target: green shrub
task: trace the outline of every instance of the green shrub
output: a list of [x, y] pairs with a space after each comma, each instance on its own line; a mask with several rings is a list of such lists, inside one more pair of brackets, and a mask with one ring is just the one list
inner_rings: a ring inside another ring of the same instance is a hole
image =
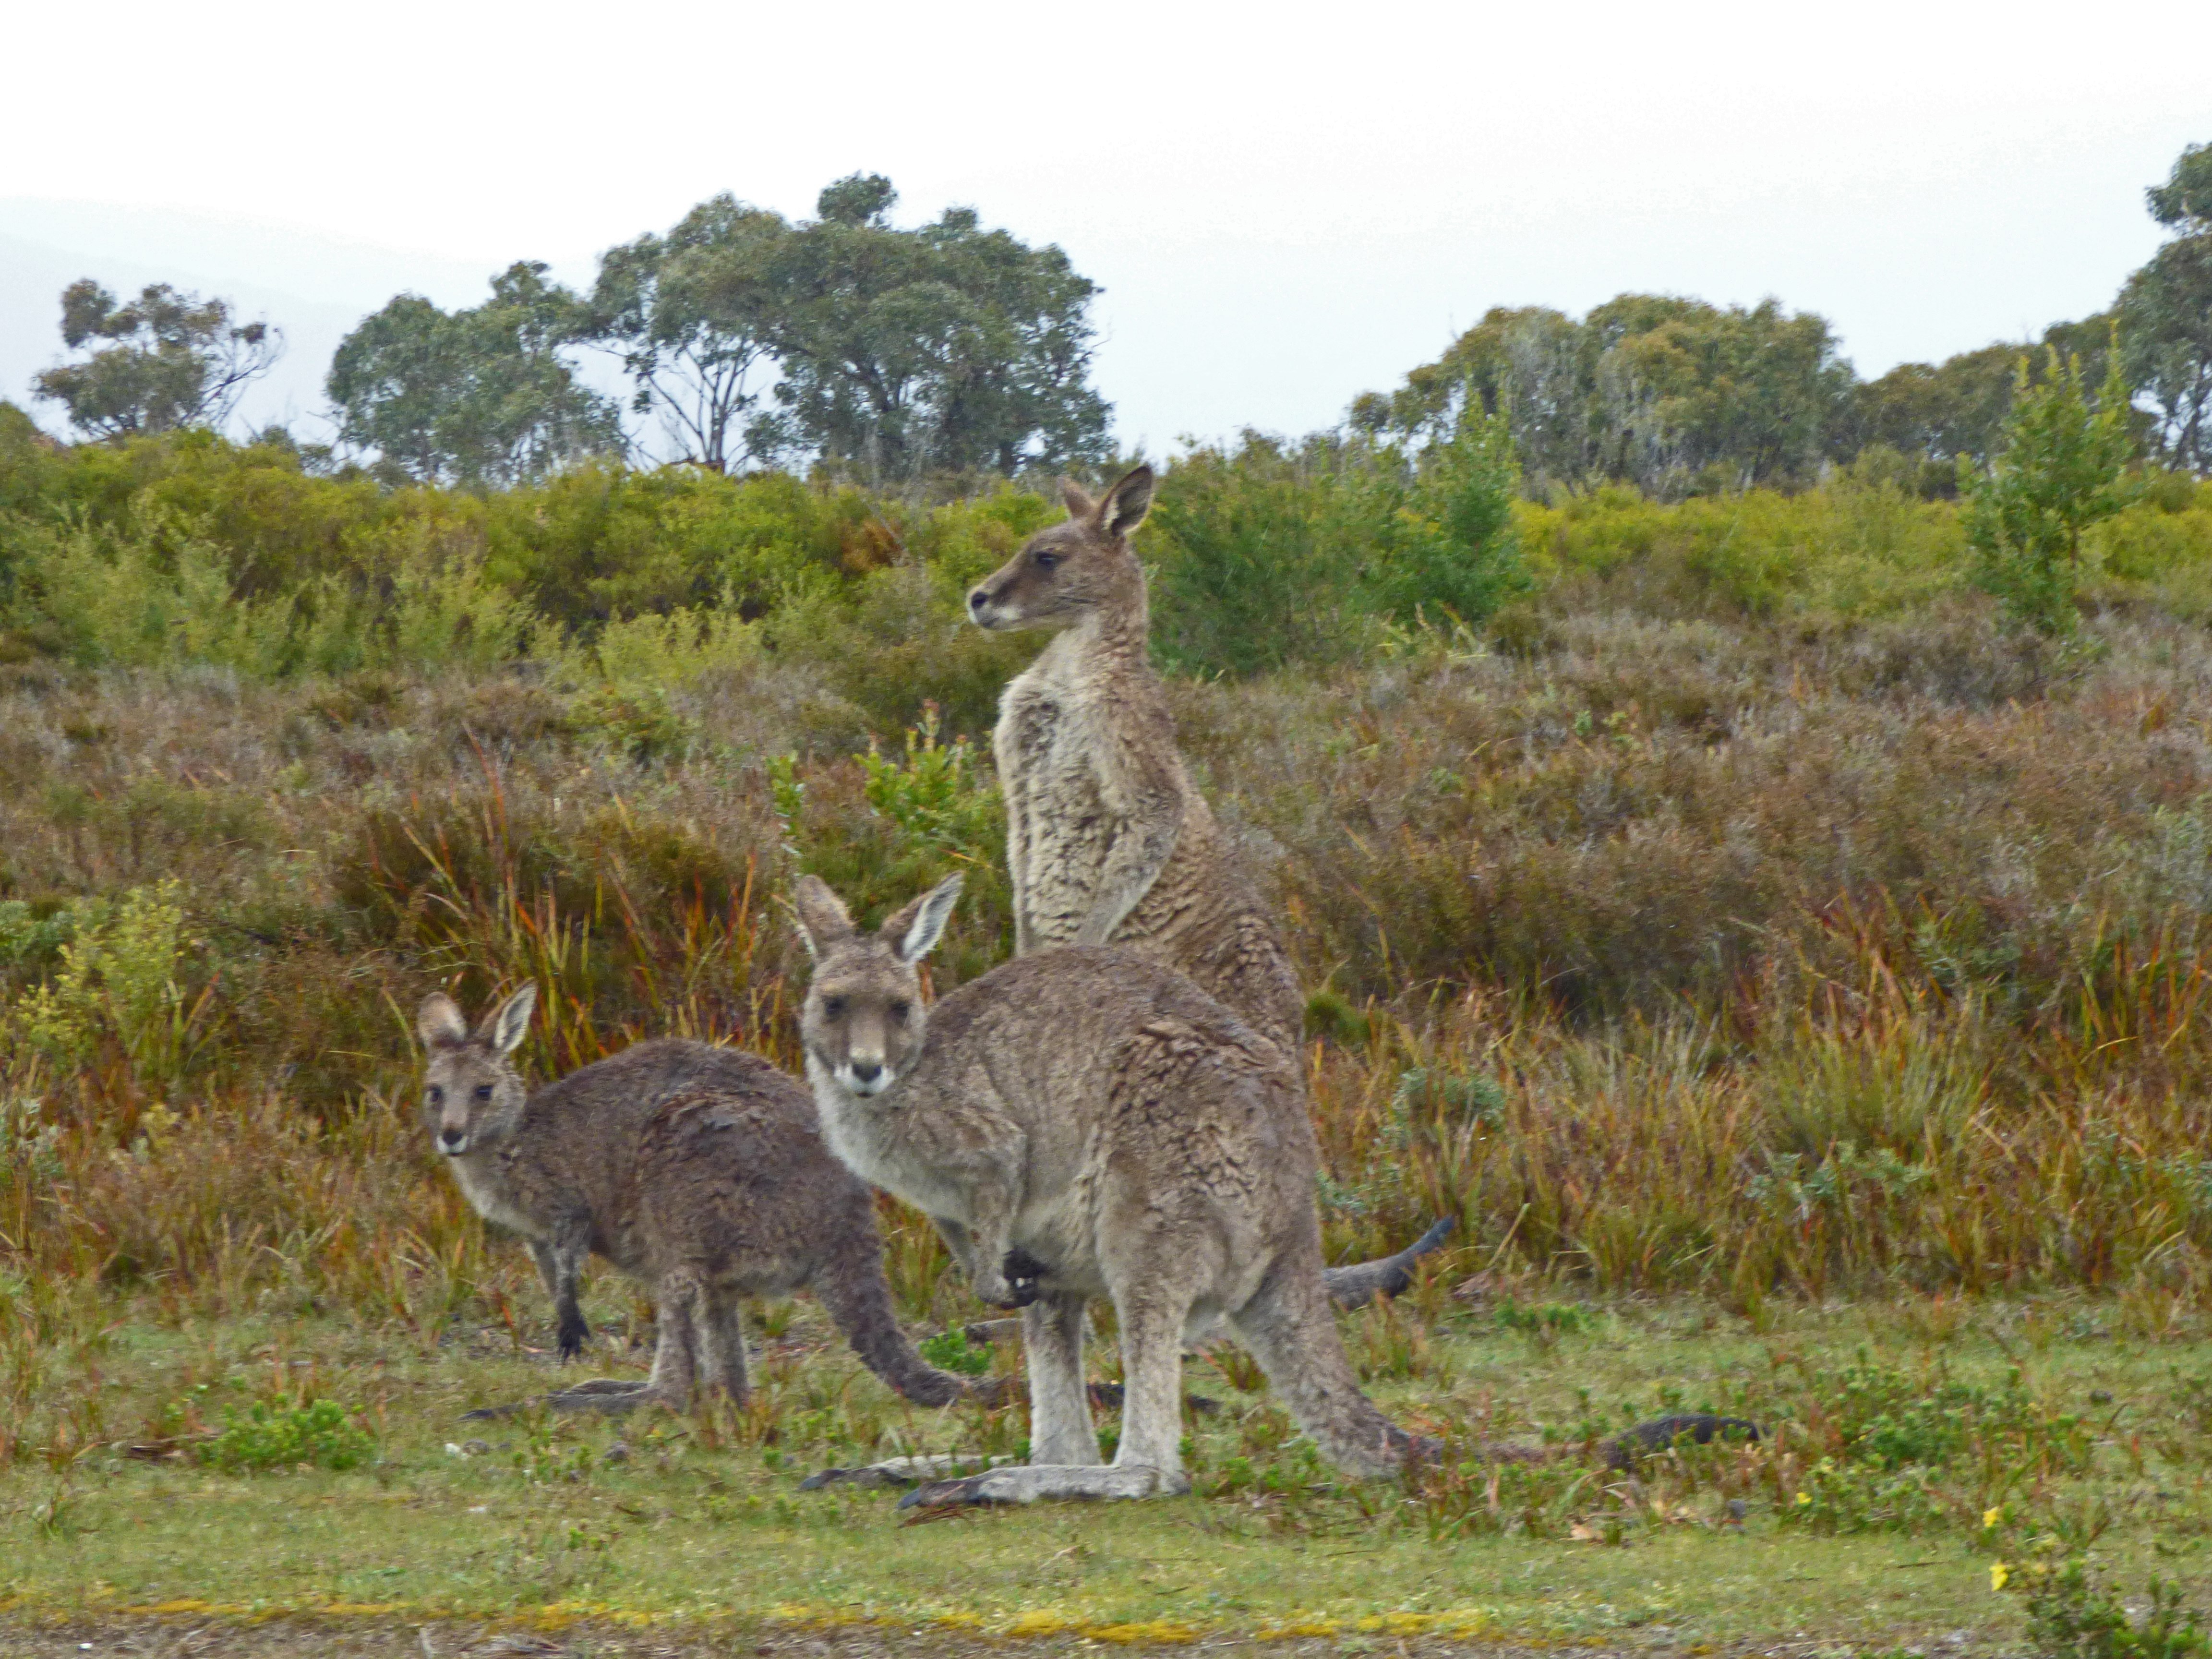
[[250, 1473], [303, 1465], [340, 1472], [362, 1466], [374, 1455], [375, 1437], [350, 1409], [334, 1401], [319, 1398], [288, 1407], [257, 1401], [241, 1414], [234, 1408], [226, 1412], [225, 1428], [201, 1450], [202, 1461], [228, 1473]]
[[2017, 1571], [2000, 1562], [1992, 1573], [1996, 1585], [2021, 1593], [2027, 1607], [2029, 1644], [2038, 1659], [2188, 1659], [2208, 1650], [2202, 1614], [2185, 1602], [2179, 1585], [2153, 1576], [2148, 1585], [2149, 1606], [2141, 1623], [2130, 1619], [2118, 1595], [2077, 1555], [2057, 1565], [2035, 1562]]
[[918, 1346], [921, 1357], [930, 1364], [947, 1371], [977, 1376], [988, 1371], [993, 1360], [989, 1346], [976, 1346], [969, 1344], [963, 1330], [949, 1329], [923, 1340]]

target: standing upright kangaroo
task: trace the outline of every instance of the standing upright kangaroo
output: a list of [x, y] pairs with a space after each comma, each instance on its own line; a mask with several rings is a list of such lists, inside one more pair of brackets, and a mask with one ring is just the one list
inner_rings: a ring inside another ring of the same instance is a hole
[[1148, 514], [1155, 483], [1149, 467], [1137, 466], [1095, 502], [1073, 483], [1062, 484], [1069, 519], [1039, 532], [968, 597], [972, 620], [988, 630], [1048, 627], [1060, 630], [1037, 659], [1004, 691], [993, 745], [1006, 804], [1018, 955], [1054, 945], [1120, 945], [1177, 969], [1292, 1053], [1300, 1037], [1304, 1003], [1279, 934], [1231, 843], [1183, 769], [1162, 682], [1149, 663], [1146, 584], [1128, 539]]
[[427, 1054], [422, 1113], [437, 1149], [477, 1211], [526, 1238], [556, 1306], [561, 1358], [574, 1358], [590, 1335], [578, 1304], [578, 1279], [586, 1255], [596, 1251], [653, 1291], [659, 1336], [650, 1379], [636, 1385], [586, 1384], [551, 1396], [553, 1404], [617, 1407], [650, 1400], [681, 1408], [696, 1387], [744, 1400], [748, 1391], [741, 1299], [812, 1291], [865, 1364], [902, 1395], [929, 1407], [996, 1390], [928, 1366], [898, 1326], [884, 1279], [872, 1194], [823, 1146], [809, 1090], [763, 1057], [678, 1039], [641, 1042], [531, 1093], [510, 1061], [526, 1033], [536, 990], [526, 984], [471, 1031], [451, 999], [434, 994], [422, 1004], [416, 1026]]
[[[800, 1019], [808, 1073], [830, 1148], [859, 1175], [929, 1213], [986, 1301], [1024, 1304], [1033, 1462], [921, 1489], [908, 1502], [1024, 1502], [1044, 1497], [1144, 1497], [1182, 1492], [1180, 1364], [1184, 1341], [1224, 1322], [1249, 1348], [1300, 1426], [1334, 1463], [1356, 1475], [1382, 1475], [1439, 1448], [1394, 1425], [1363, 1393], [1341, 1345], [1324, 1285], [1315, 1190], [1317, 1152], [1292, 1055], [1179, 974], [1120, 948], [1066, 947], [1015, 958], [923, 1009], [917, 964], [940, 936], [960, 890], [956, 874], [866, 933], [817, 877], [802, 878], [793, 902], [815, 967]], [[1085, 1303], [1110, 1297], [1118, 1316], [1125, 1387], [1122, 1433], [1114, 1464], [1102, 1467], [1081, 1364]], [[1678, 1431], [1709, 1438], [1720, 1419], [1678, 1418], [1631, 1431], [1635, 1444], [1666, 1443]]]
[[[1146, 584], [1128, 539], [1148, 513], [1155, 482], [1150, 468], [1135, 467], [1096, 502], [1073, 483], [1062, 483], [1069, 519], [1032, 537], [1012, 561], [969, 593], [970, 617], [987, 630], [1050, 626], [1060, 632], [1004, 693], [993, 745], [1006, 812], [1018, 955], [1054, 945], [1115, 944], [1181, 972], [1294, 1057], [1299, 1049], [1304, 1003], [1281, 938], [1260, 895], [1181, 761], [1163, 684], [1149, 662]], [[1395, 1255], [1328, 1270], [1330, 1296], [1346, 1307], [1407, 1287], [1417, 1259], [1441, 1247], [1451, 1229], [1448, 1218]]]

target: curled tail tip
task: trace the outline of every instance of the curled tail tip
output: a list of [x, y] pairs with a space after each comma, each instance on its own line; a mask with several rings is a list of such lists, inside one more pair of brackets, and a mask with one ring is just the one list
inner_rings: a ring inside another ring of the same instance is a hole
[[1763, 1438], [1759, 1426], [1747, 1419], [1705, 1413], [1669, 1414], [1634, 1426], [1607, 1446], [1607, 1462], [1613, 1468], [1625, 1468], [1643, 1454], [1663, 1450], [1685, 1436], [1701, 1446], [1717, 1438], [1738, 1438], [1756, 1443]]
[[1455, 1218], [1447, 1215], [1438, 1218], [1404, 1254], [1406, 1259], [1415, 1259], [1431, 1253], [1441, 1247], [1455, 1229]]

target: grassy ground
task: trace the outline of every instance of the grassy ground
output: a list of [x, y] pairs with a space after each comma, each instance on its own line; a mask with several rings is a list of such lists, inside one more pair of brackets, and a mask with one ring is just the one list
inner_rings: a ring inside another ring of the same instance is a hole
[[[154, 473], [110, 477], [99, 533], [0, 521], [0, 554], [70, 580], [116, 649], [0, 629], [0, 1653], [67, 1642], [326, 1644], [456, 1653], [505, 1620], [612, 1653], [717, 1644], [947, 1650], [1014, 1628], [1157, 1640], [1555, 1644], [1722, 1650], [2012, 1642], [2034, 1565], [2086, 1553], [2139, 1601], [2154, 1564], [2197, 1589], [2212, 1441], [2212, 488], [2137, 507], [2106, 538], [2077, 638], [2021, 636], [1963, 586], [1955, 510], [1868, 483], [1662, 507], [1608, 496], [1522, 513], [1536, 585], [1474, 638], [1393, 635], [1352, 663], [1170, 688], [1186, 757], [1276, 902], [1312, 1003], [1308, 1058], [1332, 1258], [1375, 1254], [1451, 1214], [1457, 1249], [1410, 1304], [1347, 1324], [1369, 1382], [1407, 1420], [1466, 1436], [1583, 1437], [1672, 1405], [1737, 1409], [1778, 1428], [1758, 1451], [1703, 1453], [1623, 1486], [1569, 1463], [1533, 1473], [1454, 1465], [1401, 1487], [1335, 1490], [1233, 1359], [1194, 1361], [1192, 1385], [1228, 1407], [1194, 1427], [1200, 1495], [1153, 1506], [898, 1523], [885, 1498], [798, 1494], [801, 1471], [899, 1446], [1018, 1448], [1020, 1415], [940, 1420], [906, 1413], [799, 1315], [763, 1328], [767, 1387], [744, 1418], [628, 1425], [531, 1423], [471, 1431], [457, 1413], [550, 1382], [535, 1275], [468, 1210], [414, 1123], [413, 1006], [436, 988], [476, 1008], [526, 978], [541, 988], [526, 1064], [543, 1079], [652, 1034], [737, 1040], [791, 1066], [802, 963], [780, 904], [796, 871], [823, 874], [872, 917], [960, 867], [968, 894], [933, 968], [939, 991], [1001, 960], [1011, 944], [987, 732], [998, 690], [1036, 647], [966, 627], [958, 598], [1043, 507], [1000, 495], [914, 520], [902, 550], [855, 496], [780, 489], [815, 573], [770, 610], [655, 611], [751, 591], [664, 553], [681, 481], [579, 482], [526, 498], [363, 497], [344, 512], [392, 515], [381, 633], [337, 605], [270, 609], [376, 526], [248, 499], [174, 546]], [[975, 1312], [927, 1225], [886, 1205], [887, 1268], [903, 1317], [932, 1329]], [[502, 576], [407, 529], [451, 511], [530, 567]], [[297, 622], [330, 653], [262, 672], [238, 630]], [[669, 509], [629, 540], [579, 508], [593, 492]], [[617, 624], [511, 611], [597, 592]], [[605, 1283], [596, 1322], [623, 1333], [644, 1312]], [[207, 549], [260, 582], [242, 607]], [[684, 545], [726, 553], [720, 519]]]
[[[121, 1321], [83, 1348], [74, 1386], [99, 1396], [113, 1439], [0, 1472], [8, 1638], [28, 1642], [48, 1618], [90, 1617], [108, 1632], [158, 1620], [223, 1626], [287, 1615], [368, 1626], [483, 1620], [568, 1641], [729, 1629], [1067, 1635], [1140, 1643], [1330, 1636], [1712, 1650], [1794, 1641], [1853, 1649], [2008, 1644], [2021, 1628], [2014, 1597], [1991, 1591], [1990, 1564], [2082, 1548], [2136, 1599], [2154, 1567], [2203, 1597], [2212, 1526], [2212, 1385], [2202, 1332], [2130, 1340], [2110, 1304], [2084, 1299], [1846, 1305], [1765, 1313], [1758, 1325], [1692, 1303], [1543, 1301], [1531, 1285], [1449, 1296], [1440, 1277], [1395, 1309], [1346, 1316], [1346, 1337], [1370, 1384], [1401, 1418], [1474, 1438], [1566, 1439], [1669, 1406], [1747, 1410], [1773, 1430], [1761, 1448], [1675, 1454], [1626, 1480], [1573, 1460], [1500, 1478], [1472, 1465], [1402, 1486], [1340, 1486], [1318, 1468], [1235, 1359], [1194, 1358], [1188, 1385], [1222, 1407], [1192, 1418], [1200, 1495], [1152, 1504], [902, 1516], [890, 1494], [797, 1491], [805, 1470], [895, 1449], [1018, 1448], [1022, 1411], [915, 1413], [889, 1396], [799, 1310], [761, 1344], [764, 1388], [748, 1413], [624, 1422], [531, 1415], [465, 1424], [463, 1409], [526, 1397], [553, 1379], [536, 1329], [452, 1326], [422, 1341], [370, 1337], [351, 1321], [290, 1311], [218, 1322]], [[368, 1439], [358, 1468], [217, 1468], [257, 1401], [279, 1420], [308, 1398], [341, 1401]], [[604, 1370], [640, 1370], [618, 1334], [628, 1304], [601, 1300]]]

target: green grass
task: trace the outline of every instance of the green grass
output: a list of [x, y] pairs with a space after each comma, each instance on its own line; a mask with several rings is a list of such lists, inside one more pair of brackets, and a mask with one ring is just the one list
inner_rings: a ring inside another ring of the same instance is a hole
[[[1745, 1322], [1695, 1303], [1586, 1304], [1587, 1319], [1544, 1328], [1451, 1300], [1432, 1282], [1413, 1304], [1346, 1318], [1352, 1351], [1401, 1419], [1474, 1436], [1566, 1437], [1670, 1407], [1748, 1409], [1777, 1430], [1765, 1448], [1662, 1459], [1631, 1482], [1568, 1462], [1507, 1482], [1503, 1523], [1462, 1483], [1340, 1485], [1310, 1462], [1267, 1398], [1237, 1388], [1230, 1367], [1193, 1359], [1188, 1382], [1224, 1409], [1192, 1419], [1200, 1496], [1146, 1504], [992, 1511], [905, 1526], [890, 1494], [797, 1491], [808, 1469], [886, 1452], [1018, 1443], [1021, 1413], [915, 1412], [889, 1396], [826, 1336], [811, 1305], [760, 1348], [761, 1392], [746, 1412], [608, 1420], [532, 1415], [464, 1424], [461, 1411], [544, 1389], [556, 1371], [505, 1329], [452, 1328], [430, 1340], [373, 1335], [350, 1322], [310, 1316], [114, 1326], [53, 1389], [96, 1394], [110, 1435], [0, 1469], [0, 1600], [14, 1617], [87, 1613], [111, 1623], [157, 1615], [514, 1620], [540, 1625], [766, 1621], [1140, 1638], [1374, 1632], [1549, 1642], [1655, 1642], [1685, 1650], [1784, 1638], [1878, 1649], [1964, 1631], [1977, 1647], [2012, 1641], [2021, 1626], [2015, 1599], [1991, 1590], [1991, 1562], [2034, 1557], [2037, 1536], [2083, 1548], [2135, 1598], [2154, 1567], [2202, 1604], [2212, 1533], [2212, 1349], [2201, 1332], [2160, 1343], [2126, 1339], [2117, 1307], [2092, 1300], [1838, 1305]], [[2015, 1406], [1970, 1422], [1912, 1531], [1814, 1532], [1788, 1521], [1796, 1486], [1850, 1412], [1843, 1380], [1853, 1368], [1993, 1395], [2018, 1376]], [[347, 1402], [378, 1437], [368, 1465], [225, 1474], [198, 1460], [194, 1424], [307, 1395]], [[2080, 1418], [2079, 1457], [2036, 1455], [2036, 1428]], [[610, 1338], [597, 1369], [641, 1370], [645, 1354]], [[2002, 1488], [1996, 1527], [1975, 1511]], [[1742, 1525], [1729, 1524], [1729, 1492], [1742, 1493]]]

